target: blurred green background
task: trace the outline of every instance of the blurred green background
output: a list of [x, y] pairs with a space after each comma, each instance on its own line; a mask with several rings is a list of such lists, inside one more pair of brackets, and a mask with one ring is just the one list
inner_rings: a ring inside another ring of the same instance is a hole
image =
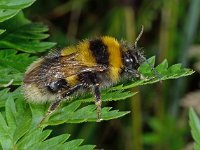
[[57, 47], [64, 47], [73, 44], [82, 39], [105, 35], [115, 36], [118, 39], [124, 39], [133, 43], [140, 30], [142, 25], [144, 25], [144, 33], [138, 44], [138, 45], [144, 49], [147, 58], [155, 55], [158, 63], [162, 62], [166, 58], [170, 65], [177, 63], [182, 63], [184, 67], [189, 67], [197, 71], [193, 75], [183, 79], [167, 81], [149, 86], [144, 86], [138, 89], [131, 90], [140, 92], [129, 101], [115, 102], [111, 102], [107, 105], [123, 110], [131, 110], [131, 113], [122, 118], [98, 123], [87, 123], [67, 125], [63, 125], [54, 130], [55, 134], [66, 132], [71, 134], [72, 138], [81, 138], [85, 139], [85, 144], [96, 144], [98, 149], [113, 150], [140, 150], [144, 149], [163, 150], [188, 150], [192, 149], [192, 140], [188, 123], [188, 107], [193, 106], [200, 115], [200, 80], [199, 76], [200, 66], [200, 28], [199, 24], [200, 16], [200, 0], [67, 0], [38, 0], [32, 6], [25, 10], [25, 15], [35, 22], [42, 22], [50, 27], [50, 41], [57, 42]]

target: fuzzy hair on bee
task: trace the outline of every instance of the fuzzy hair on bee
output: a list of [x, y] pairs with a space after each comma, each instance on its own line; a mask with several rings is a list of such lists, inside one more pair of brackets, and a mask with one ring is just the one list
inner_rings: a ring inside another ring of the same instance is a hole
[[94, 94], [95, 103], [97, 107], [97, 120], [99, 121], [101, 118], [100, 114], [101, 110], [102, 101], [101, 100], [101, 89], [107, 87], [111, 86], [115, 84], [124, 79], [140, 77], [140, 75], [137, 70], [140, 65], [145, 61], [145, 57], [143, 56], [143, 52], [137, 48], [137, 42], [142, 34], [143, 28], [136, 40], [135, 43], [131, 44], [125, 41], [119, 41], [114, 38], [109, 36], [105, 36], [93, 39], [87, 39], [80, 42], [76, 45], [64, 48], [59, 51], [52, 54], [52, 53], [44, 57], [37, 60], [30, 65], [25, 73], [23, 84], [23, 91], [27, 101], [37, 103], [41, 103], [52, 102], [45, 117], [51, 114], [59, 105], [61, 101], [69, 99], [74, 95], [78, 95], [83, 92], [90, 92]]

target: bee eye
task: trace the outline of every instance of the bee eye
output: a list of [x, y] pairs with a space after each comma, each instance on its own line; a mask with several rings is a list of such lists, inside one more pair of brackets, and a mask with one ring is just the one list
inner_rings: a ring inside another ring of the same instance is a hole
[[126, 52], [124, 55], [123, 59], [124, 61], [125, 70], [127, 70], [129, 72], [135, 70], [137, 70], [140, 64], [138, 58], [139, 56], [137, 52], [132, 53], [134, 52]]
[[128, 70], [132, 70], [133, 68], [133, 59], [131, 58], [125, 58], [124, 61], [125, 68]]
[[127, 58], [125, 59], [126, 63], [132, 63], [133, 62], [132, 58]]

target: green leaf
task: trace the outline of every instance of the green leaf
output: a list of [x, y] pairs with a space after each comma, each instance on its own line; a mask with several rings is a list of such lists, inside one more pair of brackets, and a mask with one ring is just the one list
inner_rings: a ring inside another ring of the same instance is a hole
[[9, 88], [5, 88], [5, 89], [0, 90], [0, 108], [3, 107], [5, 107], [6, 100], [11, 96], [15, 99], [18, 98], [19, 99], [23, 99], [23, 94], [22, 96], [21, 91], [22, 93], [21, 88], [17, 88], [17, 89], [11, 92], [9, 91], [10, 89]]
[[63, 145], [60, 146], [59, 149], [66, 149], [67, 148], [69, 150], [74, 149], [79, 147], [79, 145], [84, 141], [81, 139], [76, 139], [78, 140], [73, 140], [68, 142]]
[[4, 87], [10, 82], [12, 82], [13, 85], [20, 85], [22, 83], [23, 73], [20, 73], [16, 71], [11, 69], [5, 68], [0, 67], [0, 87]]
[[156, 71], [157, 71], [161, 74], [166, 74], [167, 72], [168, 65], [168, 61], [165, 59], [163, 62], [156, 67]]
[[1, 57], [0, 66], [0, 85], [3, 86], [3, 84], [7, 84], [8, 83], [12, 80], [13, 80], [13, 83], [11, 84], [17, 85], [21, 84], [23, 76], [24, 73], [28, 65], [35, 60], [36, 60], [37, 57], [29, 57], [29, 54], [17, 54], [17, 51], [13, 50], [2, 50], [4, 51], [0, 51], [0, 59]]
[[7, 30], [2, 29], [0, 29], [0, 34], [2, 34]]
[[6, 122], [1, 112], [0, 113], [0, 125], [1, 123], [0, 130], [0, 142], [3, 149], [10, 149], [10, 148], [12, 144], [12, 137], [10, 136], [11, 132], [9, 127], [8, 127]]
[[95, 148], [95, 146], [93, 145], [85, 145], [75, 148], [75, 150], [94, 150]]
[[42, 129], [35, 129], [33, 130], [28, 132], [17, 144], [18, 149], [27, 149], [31, 148], [31, 146], [38, 144], [38, 143], [43, 141], [44, 140], [50, 135], [51, 131], [52, 130], [45, 130], [43, 133]]
[[6, 104], [6, 112], [5, 110], [6, 114], [6, 118], [8, 126], [15, 130], [17, 122], [16, 123], [15, 116], [16, 112], [17, 114], [14, 101], [12, 97], [11, 96], [7, 99]]
[[0, 22], [2, 22], [13, 17], [14, 16], [20, 11], [19, 9], [15, 10], [10, 9], [4, 10], [5, 9], [0, 9], [0, 15], [1, 13], [0, 18]]
[[[32, 23], [24, 17], [23, 13], [21, 11], [20, 13], [11, 19], [8, 20], [0, 24], [0, 28], [1, 28], [7, 31], [0, 35], [0, 49], [13, 49], [29, 53], [43, 52], [55, 46], [55, 43], [51, 42], [46, 42], [40, 40], [46, 39], [49, 35], [50, 34], [45, 33], [43, 33], [48, 31], [48, 27], [47, 26], [40, 23]], [[16, 24], [14, 27], [13, 24]]]
[[[2, 148], [5, 149], [27, 149], [31, 150], [40, 149], [48, 150], [59, 149], [68, 149], [66, 148], [75, 149], [82, 149], [86, 148], [91, 149], [95, 147], [94, 145], [85, 145], [81, 146], [80, 144], [84, 141], [80, 139], [79, 139], [68, 141], [67, 141], [69, 137], [69, 134], [65, 134], [57, 136], [52, 138], [48, 138], [51, 133], [51, 130], [44, 130], [40, 128], [35, 128], [35, 126], [31, 126], [31, 121], [32, 121], [30, 113], [30, 109], [26, 103], [23, 99], [17, 99], [14, 101], [13, 97], [17, 97], [20, 98], [15, 94], [10, 94], [7, 100], [6, 99], [5, 112], [5, 117], [0, 111], [0, 143]], [[80, 102], [75, 102], [77, 103], [70, 107], [71, 111], [78, 108]], [[0, 94], [0, 99], [2, 98]], [[6, 92], [8, 92], [7, 89]]]
[[[133, 96], [138, 92], [133, 92], [135, 93], [128, 91], [116, 90], [112, 90], [108, 89], [107, 90], [103, 90], [101, 93], [102, 99], [102, 101], [113, 101], [124, 100]], [[74, 98], [77, 100], [84, 102], [93, 102], [94, 100], [94, 96], [92, 95], [88, 95], [90, 96], [79, 98]]]
[[48, 49], [52, 48], [55, 44], [56, 43], [50, 42], [41, 42], [40, 40], [47, 38], [49, 35], [45, 33], [42, 33], [47, 31], [49, 31], [48, 30], [47, 26], [41, 24], [33, 23], [35, 24], [28, 23], [30, 24], [26, 24], [19, 27], [13, 31], [11, 32], [9, 32], [2, 37], [0, 41], [0, 48], [12, 49], [16, 49], [20, 51], [31, 53], [42, 52], [46, 51]]
[[[81, 101], [76, 101], [58, 110], [49, 118], [48, 122], [46, 122], [41, 126], [51, 125], [55, 125], [65, 123], [72, 123], [91, 122], [95, 122], [97, 118], [96, 117], [96, 106], [94, 105], [90, 105], [80, 108]], [[104, 107], [101, 112], [101, 118], [104, 120], [108, 120], [118, 118], [123, 116], [129, 113], [129, 111], [125, 111], [111, 110], [111, 107]]]
[[17, 0], [19, 1], [11, 0], [4, 0], [0, 1], [0, 9], [20, 9], [25, 8], [29, 6], [34, 2], [36, 1], [34, 0]]
[[68, 139], [70, 135], [68, 134], [62, 134], [64, 135], [57, 136], [44, 141], [45, 142], [40, 142], [40, 143], [33, 145], [35, 146], [30, 147], [30, 150], [33, 149], [33, 150], [38, 149], [47, 150], [56, 149], [61, 145]]
[[2, 22], [6, 20], [11, 18], [17, 14], [20, 10], [25, 8], [29, 6], [35, 2], [35, 0], [16, 0], [18, 1], [12, 0], [1, 0], [0, 3], [0, 22]]
[[147, 60], [140, 66], [138, 70], [139, 70], [140, 73], [146, 77], [147, 76], [153, 75], [152, 74], [153, 72], [151, 66], [153, 67], [155, 63], [155, 56], [152, 57]]
[[17, 54], [17, 51], [13, 50], [4, 50], [0, 51], [0, 57], [2, 61], [0, 62], [0, 66], [3, 66], [1, 67], [12, 69], [16, 71], [24, 73], [23, 72], [26, 70], [27, 66], [35, 60], [36, 60], [37, 57], [29, 57], [29, 54], [21, 53], [23, 54]]
[[15, 133], [14, 131], [13, 139], [15, 142], [15, 143], [20, 140], [21, 136], [22, 138], [27, 131], [28, 133], [28, 131], [30, 127], [31, 121], [31, 117], [29, 115], [25, 114], [23, 118], [23, 119], [20, 120], [17, 124], [18, 124]]
[[45, 112], [47, 108], [47, 106], [43, 104], [30, 104], [30, 106], [32, 114], [32, 126], [37, 126], [44, 116], [44, 114], [47, 112]]
[[26, 18], [25, 17], [22, 11], [19, 12], [19, 13], [10, 19], [5, 21], [1, 23], [0, 24], [0, 28], [6, 30], [2, 35], [0, 35], [1, 38], [0, 39], [4, 38], [3, 37], [11, 32], [11, 33], [15, 31], [20, 27], [27, 24], [30, 24], [30, 21]]
[[44, 32], [48, 31], [48, 27], [42, 24], [38, 23], [30, 23], [32, 24], [28, 23], [30, 24], [25, 24], [25, 25], [20, 27], [20, 30], [17, 30], [7, 35], [5, 39], [12, 39], [25, 40], [29, 39], [36, 40], [41, 40], [46, 38], [50, 35], [42, 32]]
[[160, 79], [152, 69], [153, 66], [154, 68], [155, 58], [154, 56], [150, 58], [140, 66], [138, 70], [143, 77], [143, 78], [136, 80], [129, 81], [129, 82], [123, 85], [117, 86], [112, 89], [119, 90], [123, 90], [131, 88], [138, 86], [149, 84], [152, 84], [163, 80], [174, 79], [187, 76], [193, 74], [194, 72], [192, 69], [182, 68], [180, 64], [176, 64], [169, 67], [168, 68], [168, 64], [167, 60], [164, 60], [161, 64], [156, 67], [155, 68], [161, 78]]
[[[65, 134], [57, 136], [52, 138], [48, 138], [51, 132], [51, 130], [44, 130], [37, 128], [27, 133], [16, 145], [17, 149], [27, 149], [32, 150], [39, 149], [46, 150], [63, 149], [72, 149], [81, 147], [83, 147], [79, 145], [83, 142], [83, 140], [77, 139], [78, 140], [67, 141], [70, 135], [69, 134]], [[95, 146], [89, 145], [82, 145], [89, 148], [93, 147]]]
[[16, 42], [12, 39], [9, 41], [10, 40], [6, 41], [0, 41], [0, 48], [4, 48], [9, 49], [7, 48], [14, 49], [14, 48], [17, 49], [19, 51], [27, 52], [28, 53], [32, 53], [43, 52], [47, 50], [48, 49], [52, 48], [55, 44], [56, 43], [48, 42], [30, 41], [27, 41], [29, 40], [22, 42], [23, 41], [18, 41], [18, 43], [14, 43]]
[[7, 88], [0, 90], [0, 108], [5, 106], [5, 103], [8, 98], [9, 97], [11, 93], [7, 93], [9, 92], [9, 89]]
[[189, 122], [191, 129], [192, 136], [195, 141], [195, 146], [194, 144], [195, 150], [199, 150], [200, 146], [200, 121], [198, 117], [197, 116], [197, 115], [193, 109], [194, 108], [190, 108], [189, 113]]
[[[6, 105], [5, 114], [6, 121], [3, 117], [1, 113], [0, 116], [0, 125], [1, 123], [0, 132], [0, 142], [4, 150], [5, 149], [12, 149], [17, 141], [27, 132], [29, 128], [31, 123], [30, 112], [25, 109], [23, 109], [23, 111], [19, 113], [18, 108], [17, 109], [13, 98], [11, 94], [6, 101]], [[20, 106], [22, 110], [22, 105], [20, 105]], [[24, 114], [25, 110], [27, 112]]]

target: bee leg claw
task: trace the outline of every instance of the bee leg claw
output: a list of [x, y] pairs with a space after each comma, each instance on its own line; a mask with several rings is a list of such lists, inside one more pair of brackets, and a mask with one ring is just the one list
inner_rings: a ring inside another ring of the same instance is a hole
[[141, 76], [139, 76], [141, 80], [147, 80], [147, 78], [141, 74], [139, 75]]
[[100, 122], [104, 120], [102, 119], [97, 119], [96, 122]]
[[95, 104], [97, 107], [97, 118], [96, 122], [99, 122], [103, 120], [102, 118], [101, 120], [101, 110], [102, 102], [103, 101], [99, 100], [95, 102]]
[[40, 122], [37, 127], [39, 127], [40, 128], [45, 121], [45, 120], [53, 113], [48, 111], [45, 115]]

